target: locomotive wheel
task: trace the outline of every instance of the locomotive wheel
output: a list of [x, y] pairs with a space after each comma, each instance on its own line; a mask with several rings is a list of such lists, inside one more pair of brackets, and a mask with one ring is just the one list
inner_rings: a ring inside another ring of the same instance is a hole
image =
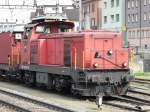
[[63, 89], [61, 81], [60, 80], [62, 79], [56, 78], [54, 81], [56, 91], [61, 92]]
[[24, 77], [24, 81], [26, 85], [33, 86], [35, 85], [35, 75], [32, 73], [25, 73]]

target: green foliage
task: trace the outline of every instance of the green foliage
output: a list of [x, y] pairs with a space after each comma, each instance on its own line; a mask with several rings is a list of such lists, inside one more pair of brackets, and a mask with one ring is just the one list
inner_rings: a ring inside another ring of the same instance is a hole
[[148, 72], [137, 72], [135, 73], [134, 74], [135, 78], [150, 79], [150, 73]]

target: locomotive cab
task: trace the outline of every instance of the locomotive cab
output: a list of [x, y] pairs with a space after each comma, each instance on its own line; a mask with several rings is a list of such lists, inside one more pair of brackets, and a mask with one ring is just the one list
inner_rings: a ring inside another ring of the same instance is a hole
[[[24, 50], [22, 51], [22, 55], [23, 59], [22, 60], [22, 64], [47, 64], [48, 59], [46, 57], [47, 54], [45, 52], [47, 44], [46, 39], [42, 39], [46, 37], [52, 37], [49, 35], [52, 35], [60, 33], [68, 32], [72, 31], [74, 27], [74, 23], [66, 21], [64, 17], [64, 19], [61, 18], [61, 20], [55, 17], [44, 17], [46, 16], [42, 17], [34, 18], [31, 23], [30, 23], [25, 26], [25, 30], [24, 35], [22, 41], [22, 47]], [[27, 49], [29, 50], [26, 50]]]

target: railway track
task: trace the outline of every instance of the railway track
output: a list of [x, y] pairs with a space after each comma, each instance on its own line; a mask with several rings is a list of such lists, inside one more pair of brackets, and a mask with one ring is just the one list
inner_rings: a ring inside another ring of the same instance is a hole
[[0, 100], [0, 104], [10, 109], [11, 110], [13, 110], [17, 112], [31, 112], [27, 110], [16, 105], [12, 104], [8, 102], [6, 102], [2, 100]]
[[150, 86], [150, 80], [146, 79], [141, 79], [137, 78], [132, 82], [143, 84], [149, 84]]
[[116, 96], [112, 97], [113, 99], [113, 101], [110, 101], [104, 102], [104, 104], [119, 108], [123, 110], [134, 111], [140, 112], [143, 111], [150, 111], [150, 92], [149, 92], [146, 90], [138, 88], [133, 88], [135, 87], [131, 88], [130, 88], [127, 95], [126, 95], [122, 97], [120, 96], [121, 97]]
[[134, 87], [131, 87], [128, 91], [128, 92], [138, 94], [150, 96], [150, 91], [149, 91], [146, 89]]
[[134, 111], [138, 112], [150, 110], [150, 103], [149, 103], [150, 101], [145, 100], [130, 96], [126, 95], [128, 96], [120, 97], [116, 96], [112, 97], [113, 99], [113, 101], [108, 101], [103, 103], [105, 104], [113, 107], [116, 107], [122, 110], [132, 111], [136, 112]]
[[[140, 94], [137, 92], [141, 92], [141, 95], [144, 95], [144, 92], [146, 97], [146, 94], [148, 98], [149, 93], [145, 91], [147, 90], [143, 90], [136, 88], [131, 88], [129, 91], [129, 93], [132, 93], [132, 95], [128, 95], [123, 97], [116, 97], [118, 96], [113, 97], [114, 100], [113, 101], [109, 100], [110, 101], [104, 101], [104, 104], [109, 106], [111, 108], [116, 108], [114, 107], [118, 108], [123, 111], [132, 111], [130, 112], [134, 111], [139, 112], [147, 110], [149, 110], [150, 105], [148, 104], [150, 104], [150, 100], [144, 100], [144, 97], [142, 100], [142, 96], [140, 99], [140, 97], [136, 97], [133, 95], [138, 94]], [[33, 97], [33, 99], [28, 97], [16, 94], [16, 93], [3, 90], [3, 87], [2, 90], [0, 86], [0, 95], [1, 93], [7, 95], [8, 95], [14, 98], [15, 97], [20, 98], [18, 99], [22, 99], [30, 103], [32, 103], [40, 106], [44, 106], [44, 107], [49, 109], [50, 112], [52, 112], [52, 110], [56, 111], [65, 112], [74, 112], [71, 110], [66, 109], [64, 110], [58, 109], [54, 107], [48, 106], [50, 105], [44, 102], [44, 105], [43, 102], [41, 104], [38, 100], [36, 101]], [[38, 109], [36, 108], [31, 108], [34, 110], [28, 110], [29, 106], [28, 108], [22, 108], [25, 110], [20, 112], [29, 112], [33, 111], [37, 112], [39, 111], [39, 107]], [[20, 111], [18, 107], [18, 110], [17, 108], [12, 106], [15, 110]], [[36, 111], [33, 109], [37, 109]], [[1, 99], [1, 95], [0, 97]], [[42, 112], [41, 110], [40, 112]], [[19, 106], [20, 108], [20, 105]]]
[[21, 95], [14, 92], [10, 92], [10, 91], [3, 89], [5, 88], [0, 88], [0, 103], [1, 103], [18, 111], [23, 112], [74, 112], [74, 111], [70, 109], [66, 109], [65, 107], [62, 107], [51, 104], [44, 102], [41, 101], [37, 99], [31, 98], [30, 98], [26, 96]]

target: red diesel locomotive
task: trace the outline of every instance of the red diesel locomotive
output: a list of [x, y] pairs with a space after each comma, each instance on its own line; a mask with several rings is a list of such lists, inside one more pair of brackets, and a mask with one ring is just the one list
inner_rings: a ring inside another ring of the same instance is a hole
[[[132, 79], [130, 75], [129, 62], [129, 48], [122, 48], [121, 35], [122, 34], [114, 32], [108, 31], [96, 31], [88, 30], [90, 31], [72, 32], [69, 31], [73, 29], [74, 25], [72, 22], [62, 21], [46, 17], [42, 18], [36, 18], [30, 23], [25, 26], [25, 30], [22, 36], [21, 32], [20, 34], [23, 38], [19, 40], [13, 37], [18, 33], [14, 32], [12, 36], [11, 34], [3, 36], [3, 34], [0, 35], [0, 66], [1, 74], [18, 79], [25, 83], [30, 84], [35, 84], [38, 86], [45, 86], [49, 89], [54, 89], [58, 91], [62, 91], [68, 89], [74, 94], [78, 94], [84, 96], [96, 96], [100, 94], [104, 96], [117, 95], [122, 95], [126, 94], [129, 84]], [[7, 46], [9, 49], [5, 50]]]

